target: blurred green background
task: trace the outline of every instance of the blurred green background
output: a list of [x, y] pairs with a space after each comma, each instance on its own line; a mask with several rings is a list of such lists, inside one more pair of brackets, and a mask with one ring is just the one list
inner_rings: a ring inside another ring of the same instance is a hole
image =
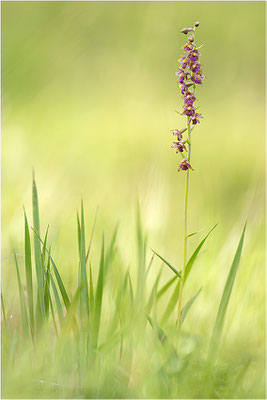
[[[31, 220], [31, 175], [34, 167], [39, 193], [42, 235], [48, 223], [53, 253], [69, 287], [77, 273], [76, 211], [83, 196], [89, 237], [97, 204], [99, 208], [95, 239], [92, 250], [92, 261], [97, 260], [103, 229], [109, 237], [116, 223], [120, 224], [118, 244], [125, 267], [133, 263], [135, 251], [135, 221], [137, 197], [140, 201], [143, 221], [149, 236], [148, 244], [178, 267], [182, 259], [183, 214], [185, 174], [176, 172], [181, 158], [170, 148], [173, 138], [169, 129], [184, 127], [186, 121], [173, 110], [181, 110], [182, 104], [174, 74], [186, 37], [178, 32], [184, 27], [192, 26], [198, 19], [197, 44], [204, 44], [201, 50], [201, 60], [206, 78], [197, 95], [204, 118], [193, 133], [192, 163], [195, 170], [191, 175], [189, 201], [189, 232], [219, 223], [202, 254], [186, 288], [186, 298], [203, 285], [203, 290], [187, 321], [186, 328], [198, 334], [210, 335], [225, 281], [244, 222], [249, 220], [244, 252], [226, 322], [227, 345], [236, 344], [236, 351], [251, 351], [261, 358], [264, 350], [264, 188], [265, 34], [265, 2], [2, 2], [2, 283], [8, 311], [13, 312], [18, 297], [11, 251], [14, 245], [23, 262], [23, 204]], [[200, 240], [199, 235], [190, 238], [189, 253]], [[164, 280], [172, 275], [166, 270]], [[153, 266], [158, 272], [159, 263]]]

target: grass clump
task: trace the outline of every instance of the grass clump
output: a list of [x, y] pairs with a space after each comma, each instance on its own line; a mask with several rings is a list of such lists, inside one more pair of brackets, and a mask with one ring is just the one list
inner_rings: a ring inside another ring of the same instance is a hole
[[[244, 228], [224, 290], [208, 352], [209, 339], [184, 330], [183, 323], [201, 292], [201, 288], [184, 306], [181, 312], [181, 325], [179, 329], [169, 320], [178, 303], [181, 274], [155, 251], [151, 252], [148, 248], [146, 235], [142, 227], [139, 206], [137, 214], [137, 254], [136, 277], [132, 270], [125, 268], [120, 259], [117, 244], [117, 227], [108, 242], [103, 235], [98, 267], [90, 264], [90, 250], [93, 237], [93, 232], [87, 247], [83, 202], [77, 218], [79, 259], [77, 288], [73, 284], [72, 291], [67, 289], [48, 243], [48, 228], [43, 239], [40, 236], [39, 208], [36, 184], [33, 179], [33, 227], [29, 227], [26, 212], [24, 212], [25, 230], [25, 280], [22, 267], [14, 253], [17, 276], [20, 311], [13, 326], [6, 316], [5, 298], [2, 298], [2, 361], [4, 363], [2, 397], [39, 398], [217, 398], [248, 397], [256, 384], [258, 377], [252, 377], [249, 388], [246, 382], [252, 358], [230, 360], [223, 364], [217, 356], [227, 307], [240, 260], [245, 232]], [[214, 228], [202, 239], [189, 259], [185, 269], [184, 284], [191, 272], [198, 254]], [[163, 284], [161, 280], [165, 266], [171, 269], [173, 277]], [[153, 266], [155, 255], [162, 263], [162, 268], [154, 275]], [[168, 296], [169, 302], [163, 301]]]

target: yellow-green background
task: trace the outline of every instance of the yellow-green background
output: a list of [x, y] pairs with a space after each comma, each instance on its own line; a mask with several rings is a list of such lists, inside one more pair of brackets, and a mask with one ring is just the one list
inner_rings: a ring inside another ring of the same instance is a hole
[[[179, 268], [182, 258], [183, 212], [185, 174], [177, 171], [180, 158], [170, 147], [173, 139], [169, 129], [183, 127], [186, 121], [173, 110], [180, 111], [182, 105], [174, 74], [186, 37], [178, 32], [198, 20], [197, 45], [204, 44], [201, 50], [201, 60], [206, 78], [197, 95], [204, 118], [193, 133], [192, 164], [195, 170], [190, 177], [189, 232], [206, 226], [206, 231], [218, 221], [218, 226], [210, 238], [195, 267], [185, 293], [186, 299], [203, 285], [202, 293], [188, 317], [186, 328], [198, 334], [208, 335], [211, 331], [223, 287], [244, 222], [249, 221], [245, 248], [230, 304], [225, 331], [225, 345], [235, 343], [237, 350], [253, 352], [260, 357], [264, 344], [264, 169], [265, 45], [265, 3], [254, 2], [2, 2], [2, 284], [8, 312], [13, 312], [18, 297], [11, 251], [14, 245], [23, 263], [23, 204], [31, 220], [31, 175], [34, 168], [39, 191], [42, 235], [48, 223], [53, 254], [69, 288], [77, 274], [76, 210], [83, 195], [88, 233], [98, 204], [99, 208], [95, 239], [92, 251], [92, 262], [97, 261], [102, 229], [109, 237], [116, 222], [120, 223], [118, 245], [126, 268], [133, 263], [135, 251], [134, 238], [136, 203], [139, 197], [144, 225], [149, 235], [149, 244]], [[190, 238], [189, 253], [203, 235]], [[171, 271], [166, 271], [164, 279], [171, 276]], [[154, 267], [157, 272], [160, 265], [156, 263]]]

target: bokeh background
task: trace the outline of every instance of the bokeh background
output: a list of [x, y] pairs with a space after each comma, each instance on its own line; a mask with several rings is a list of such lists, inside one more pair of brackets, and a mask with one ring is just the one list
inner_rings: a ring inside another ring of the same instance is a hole
[[[109, 236], [119, 221], [118, 247], [126, 267], [134, 264], [136, 248], [135, 243], [136, 203], [140, 201], [143, 222], [149, 238], [147, 243], [179, 268], [182, 258], [183, 212], [185, 174], [176, 172], [180, 159], [171, 148], [172, 140], [170, 129], [183, 127], [186, 121], [176, 113], [182, 105], [174, 73], [186, 37], [178, 32], [198, 20], [197, 45], [204, 44], [201, 50], [201, 60], [206, 78], [197, 95], [204, 118], [193, 133], [192, 164], [195, 170], [191, 175], [189, 201], [189, 232], [205, 227], [205, 232], [218, 222], [217, 228], [209, 239], [186, 288], [187, 298], [203, 285], [202, 293], [187, 319], [186, 329], [205, 336], [210, 335], [226, 278], [244, 222], [249, 221], [243, 256], [227, 315], [224, 346], [232, 346], [232, 353], [249, 352], [254, 354], [258, 366], [255, 373], [263, 371], [264, 337], [264, 196], [265, 153], [264, 121], [265, 105], [265, 2], [179, 2], [2, 2], [2, 284], [8, 312], [13, 312], [18, 298], [14, 266], [11, 250], [15, 247], [23, 263], [23, 204], [31, 222], [31, 180], [34, 167], [39, 193], [42, 235], [48, 223], [53, 254], [69, 288], [77, 277], [77, 247], [76, 212], [82, 195], [85, 204], [88, 238], [97, 205], [99, 209], [91, 263], [98, 259], [102, 230]], [[203, 232], [190, 239], [189, 254], [202, 236]], [[171, 276], [171, 271], [165, 271], [163, 281]], [[154, 267], [157, 272], [160, 264], [155, 263]]]

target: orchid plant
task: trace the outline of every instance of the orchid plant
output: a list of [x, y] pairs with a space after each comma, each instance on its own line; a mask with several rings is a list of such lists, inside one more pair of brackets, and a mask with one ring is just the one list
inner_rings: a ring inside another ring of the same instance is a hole
[[[177, 321], [178, 327], [180, 327], [181, 317], [182, 296], [187, 258], [187, 225], [188, 203], [189, 179], [190, 170], [194, 170], [191, 165], [192, 139], [191, 135], [194, 128], [200, 121], [202, 115], [197, 112], [194, 104], [197, 100], [196, 95], [196, 89], [198, 85], [201, 85], [205, 77], [202, 72], [199, 60], [200, 56], [199, 49], [195, 43], [196, 29], [199, 25], [199, 22], [195, 22], [194, 28], [185, 28], [180, 31], [187, 36], [189, 33], [187, 43], [182, 47], [185, 53], [178, 61], [180, 65], [178, 70], [175, 74], [178, 78], [178, 83], [182, 98], [184, 102], [182, 115], [186, 116], [186, 127], [179, 129], [171, 129], [172, 133], [176, 136], [176, 141], [174, 141], [172, 147], [176, 149], [176, 153], [181, 154], [182, 160], [177, 171], [186, 171], [185, 203], [184, 214], [184, 241], [183, 264], [180, 282], [178, 306], [178, 317]], [[187, 138], [183, 137], [185, 133], [187, 133]], [[188, 156], [184, 155], [187, 151]]]

